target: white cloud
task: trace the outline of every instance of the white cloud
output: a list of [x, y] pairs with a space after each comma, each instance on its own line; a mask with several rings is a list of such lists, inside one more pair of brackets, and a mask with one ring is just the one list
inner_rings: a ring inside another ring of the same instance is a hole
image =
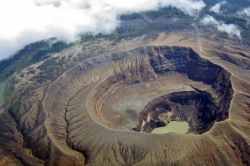
[[242, 10], [237, 12], [236, 14], [238, 14], [240, 16], [246, 17], [247, 19], [246, 27], [247, 25], [247, 28], [250, 24], [250, 7], [246, 8], [245, 8]]
[[239, 15], [245, 15], [249, 17], [250, 15], [250, 7], [244, 9], [243, 10], [238, 12]]
[[197, 13], [198, 12], [206, 6], [204, 2], [200, 0], [174, 0], [176, 1], [170, 0], [159, 0], [160, 7], [161, 6], [169, 6], [174, 7], [181, 10], [187, 14], [192, 15], [190, 16], [195, 16]]
[[218, 3], [209, 9], [209, 11], [211, 11], [217, 13], [217, 14], [221, 12], [220, 10], [221, 6], [222, 5], [226, 3], [226, 1], [224, 1], [219, 3]]
[[0, 44], [1, 42], [0, 51], [0, 60], [14, 54], [19, 49], [32, 42], [53, 37], [70, 41], [76, 40], [78, 34], [86, 32], [99, 33], [111, 33], [119, 24], [118, 17], [122, 14], [132, 12], [139, 12], [149, 10], [156, 10], [161, 7], [174, 7], [190, 15], [194, 15], [206, 6], [202, 0], [135, 0], [59, 0], [0, 0]]
[[225, 23], [221, 21], [217, 21], [214, 17], [207, 15], [209, 16], [207, 16], [202, 19], [202, 23], [206, 25], [211, 24], [215, 25], [218, 30], [224, 32], [226, 32], [230, 37], [237, 36], [240, 40], [241, 38], [241, 33], [237, 26], [233, 24], [225, 24]]

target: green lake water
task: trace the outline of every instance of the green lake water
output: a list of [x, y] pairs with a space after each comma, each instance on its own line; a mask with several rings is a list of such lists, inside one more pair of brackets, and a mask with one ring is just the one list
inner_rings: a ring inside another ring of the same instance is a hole
[[175, 121], [171, 121], [167, 126], [156, 128], [151, 132], [154, 134], [162, 134], [171, 132], [179, 134], [184, 134], [188, 132], [189, 126], [187, 122], [181, 122]]

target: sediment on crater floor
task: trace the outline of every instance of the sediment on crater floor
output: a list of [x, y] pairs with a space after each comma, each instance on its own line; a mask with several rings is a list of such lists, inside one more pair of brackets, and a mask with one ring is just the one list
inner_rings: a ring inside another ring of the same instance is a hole
[[191, 49], [182, 47], [153, 47], [149, 46], [144, 48], [138, 48], [132, 51], [113, 54], [108, 58], [119, 66], [112, 69], [113, 73], [98, 84], [91, 93], [90, 98], [92, 105], [87, 108], [89, 112], [95, 120], [103, 125], [113, 129], [122, 130], [133, 130], [137, 131], [150, 132], [155, 128], [167, 125], [171, 120], [181, 121], [185, 121], [189, 123], [190, 128], [188, 133], [193, 133], [200, 134], [206, 132], [213, 126], [214, 122], [222, 121], [228, 118], [228, 112], [233, 93], [233, 91], [230, 80], [230, 74], [221, 67], [210, 62], [202, 58]]

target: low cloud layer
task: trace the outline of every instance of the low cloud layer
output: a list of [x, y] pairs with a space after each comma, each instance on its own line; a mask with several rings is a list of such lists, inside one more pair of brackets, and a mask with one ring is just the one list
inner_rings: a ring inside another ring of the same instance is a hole
[[250, 17], [250, 7], [244, 9], [243, 10], [238, 12], [240, 15], [245, 15], [249, 17]]
[[211, 24], [216, 26], [216, 27], [219, 31], [226, 32], [230, 37], [234, 37], [235, 36], [239, 38], [240, 40], [241, 38], [241, 33], [237, 26], [233, 24], [225, 24], [224, 22], [216, 20], [214, 17], [207, 15], [209, 16], [207, 16], [202, 19], [202, 23], [206, 25], [207, 25]]
[[221, 13], [220, 8], [222, 7], [220, 6], [226, 3], [226, 1], [222, 1], [224, 2], [218, 3], [209, 9], [209, 11], [210, 11], [214, 12], [218, 14], [219, 13]]
[[76, 40], [78, 34], [86, 32], [99, 33], [109, 33], [115, 30], [119, 23], [118, 17], [122, 14], [133, 12], [140, 12], [148, 10], [156, 10], [162, 7], [174, 7], [188, 14], [193, 16], [205, 7], [204, 1], [200, 0], [135, 0], [59, 0], [23, 0], [19, 1], [15, 0], [0, 1], [0, 18], [1, 22], [0, 31], [0, 60], [8, 57], [29, 43], [45, 39], [52, 37], [56, 37], [63, 40], [72, 41]]

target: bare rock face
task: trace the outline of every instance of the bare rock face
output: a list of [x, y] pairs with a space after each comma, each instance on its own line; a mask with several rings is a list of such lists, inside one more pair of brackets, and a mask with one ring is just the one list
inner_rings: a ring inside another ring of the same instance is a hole
[[[16, 145], [11, 153], [8, 148], [1, 151], [4, 157], [0, 157], [0, 162], [11, 161], [18, 164], [31, 165], [131, 165], [241, 165], [250, 165], [250, 142], [249, 138], [250, 132], [250, 101], [250, 85], [249, 81], [250, 75], [244, 69], [228, 63], [219, 58], [220, 50], [215, 48], [210, 42], [202, 53], [190, 42], [186, 44], [175, 42], [173, 47], [166, 41], [162, 43], [162, 39], [149, 45], [143, 45], [129, 50], [117, 51], [118, 46], [109, 52], [91, 58], [87, 58], [64, 72], [54, 81], [38, 88], [30, 89], [23, 93], [19, 107], [11, 107], [8, 112], [1, 115], [1, 123], [6, 125], [7, 130], [1, 126], [1, 140], [8, 145]], [[154, 128], [167, 125], [172, 120], [179, 121], [185, 121], [189, 123], [189, 129], [188, 134], [149, 134]], [[240, 75], [238, 70], [245, 71], [244, 74]], [[164, 43], [169, 46], [160, 46]], [[213, 51], [218, 51], [216, 55]]]

